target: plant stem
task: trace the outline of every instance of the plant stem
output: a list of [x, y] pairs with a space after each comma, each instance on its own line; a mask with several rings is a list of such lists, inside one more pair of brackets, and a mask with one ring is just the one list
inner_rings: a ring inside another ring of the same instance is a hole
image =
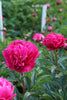
[[25, 85], [23, 77], [23, 73], [21, 73], [22, 79], [22, 84], [23, 90], [23, 94], [25, 94], [26, 88], [25, 90]]
[[58, 74], [59, 73], [58, 68], [57, 56], [57, 51], [55, 49], [55, 53], [56, 63], [56, 73]]

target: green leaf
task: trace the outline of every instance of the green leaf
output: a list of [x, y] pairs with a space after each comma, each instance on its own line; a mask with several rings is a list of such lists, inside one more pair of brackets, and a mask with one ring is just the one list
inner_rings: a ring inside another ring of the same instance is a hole
[[31, 95], [31, 93], [30, 92], [26, 92], [23, 98], [23, 100], [29, 100], [29, 99]]
[[59, 58], [58, 63], [59, 63], [67, 59], [67, 57], [61, 57], [63, 58]]
[[36, 85], [35, 84], [35, 80], [36, 72], [34, 71], [32, 75], [32, 86]]
[[55, 94], [56, 100], [63, 100], [63, 99], [59, 94]]
[[15, 87], [14, 89], [14, 93], [16, 93], [17, 94], [14, 99], [15, 100], [20, 100], [18, 89]]
[[41, 96], [43, 100], [53, 100], [53, 98], [49, 95], [46, 93], [45, 93]]
[[42, 75], [41, 78], [40, 76], [36, 82], [38, 84], [44, 84], [46, 82], [50, 82], [52, 78], [51, 77], [50, 75]]
[[0, 73], [6, 66], [5, 62], [4, 64], [0, 65]]
[[27, 75], [25, 78], [24, 76], [24, 79], [25, 85], [28, 90], [29, 91], [30, 91], [31, 81]]

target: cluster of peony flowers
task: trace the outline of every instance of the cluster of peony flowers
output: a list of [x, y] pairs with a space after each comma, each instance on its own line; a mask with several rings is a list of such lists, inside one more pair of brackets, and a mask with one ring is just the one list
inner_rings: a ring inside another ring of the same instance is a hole
[[43, 45], [45, 45], [47, 47], [49, 47], [45, 49], [52, 50], [56, 50], [64, 46], [66, 40], [62, 34], [50, 33], [47, 35], [46, 36], [43, 41]]
[[19, 72], [20, 73], [28, 72], [33, 69], [35, 65], [35, 61], [38, 56], [39, 58], [39, 52], [37, 47], [35, 47], [37, 46], [33, 44], [28, 41], [25, 41], [25, 42], [22, 40], [16, 40], [9, 45], [8, 46], [3, 52], [2, 52], [6, 61], [7, 68], [8, 66], [11, 70], [15, 70]]
[[33, 40], [38, 42], [43, 40], [44, 39], [44, 35], [42, 34], [35, 33], [33, 36]]
[[12, 100], [16, 95], [17, 94], [13, 94], [14, 90], [14, 85], [13, 87], [11, 82], [8, 81], [10, 80], [7, 80], [1, 77], [0, 80], [0, 100]]

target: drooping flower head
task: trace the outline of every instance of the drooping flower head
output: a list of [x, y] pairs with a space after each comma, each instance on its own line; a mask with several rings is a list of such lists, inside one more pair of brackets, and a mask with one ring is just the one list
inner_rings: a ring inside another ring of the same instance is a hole
[[11, 82], [8, 81], [10, 80], [7, 80], [1, 77], [0, 80], [0, 100], [12, 100], [16, 95], [17, 94], [13, 94], [14, 90], [14, 85], [13, 87]]
[[44, 35], [42, 34], [35, 33], [33, 36], [33, 40], [38, 42], [43, 40], [44, 39]]
[[37, 47], [35, 47], [37, 46], [33, 44], [28, 41], [24, 42], [23, 40], [16, 40], [9, 45], [8, 46], [8, 47], [2, 52], [6, 61], [7, 68], [8, 66], [11, 70], [15, 70], [21, 73], [28, 72], [33, 69], [35, 65], [35, 61], [38, 56], [39, 58], [39, 52]]
[[56, 50], [64, 46], [66, 40], [62, 34], [50, 33], [47, 35], [46, 36], [43, 41], [43, 45], [45, 45], [47, 47], [49, 47], [45, 49], [52, 50]]

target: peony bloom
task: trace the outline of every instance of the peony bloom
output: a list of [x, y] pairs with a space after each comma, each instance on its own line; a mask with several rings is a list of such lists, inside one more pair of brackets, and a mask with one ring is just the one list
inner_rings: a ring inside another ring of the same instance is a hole
[[59, 9], [58, 12], [62, 12], [62, 9]]
[[25, 37], [29, 37], [29, 34], [26, 34]]
[[64, 44], [64, 49], [67, 50], [67, 43]]
[[8, 81], [10, 80], [7, 80], [1, 77], [0, 80], [0, 100], [12, 100], [16, 95], [17, 94], [13, 94], [14, 90], [14, 85], [13, 87], [11, 82]]
[[47, 47], [49, 47], [45, 49], [52, 50], [56, 50], [64, 46], [66, 40], [63, 35], [54, 33], [50, 33], [47, 35], [46, 36], [43, 41], [43, 45], [45, 45]]
[[34, 10], [30, 11], [33, 13], [34, 13]]
[[54, 21], [58, 20], [54, 17], [51, 19]]
[[52, 31], [53, 30], [52, 26], [48, 26], [47, 29], [48, 31]]
[[3, 27], [3, 31], [6, 31], [7, 30], [6, 27]]
[[44, 39], [44, 35], [42, 34], [35, 33], [33, 36], [33, 40], [38, 42]]
[[4, 64], [5, 62], [6, 61], [2, 61], [1, 64]]
[[59, 5], [63, 2], [61, 1], [57, 1], [56, 4]]
[[3, 35], [6, 36], [6, 32], [4, 32]]
[[60, 16], [61, 19], [63, 19], [63, 16]]
[[41, 31], [41, 34], [44, 34], [44, 31]]
[[28, 41], [24, 42], [23, 40], [16, 40], [9, 45], [8, 46], [8, 47], [2, 52], [6, 61], [6, 65], [12, 70], [15, 70], [19, 72], [20, 73], [28, 72], [33, 69], [35, 65], [35, 61], [38, 56], [39, 58], [39, 52], [37, 47], [35, 47], [37, 46], [33, 44]]
[[48, 3], [44, 4], [48, 7], [46, 8], [50, 8], [50, 4]]
[[2, 19], [4, 22], [4, 17], [2, 15]]
[[50, 22], [50, 18], [48, 18], [47, 17], [46, 22]]
[[35, 13], [33, 13], [33, 17], [36, 17], [38, 15]]

